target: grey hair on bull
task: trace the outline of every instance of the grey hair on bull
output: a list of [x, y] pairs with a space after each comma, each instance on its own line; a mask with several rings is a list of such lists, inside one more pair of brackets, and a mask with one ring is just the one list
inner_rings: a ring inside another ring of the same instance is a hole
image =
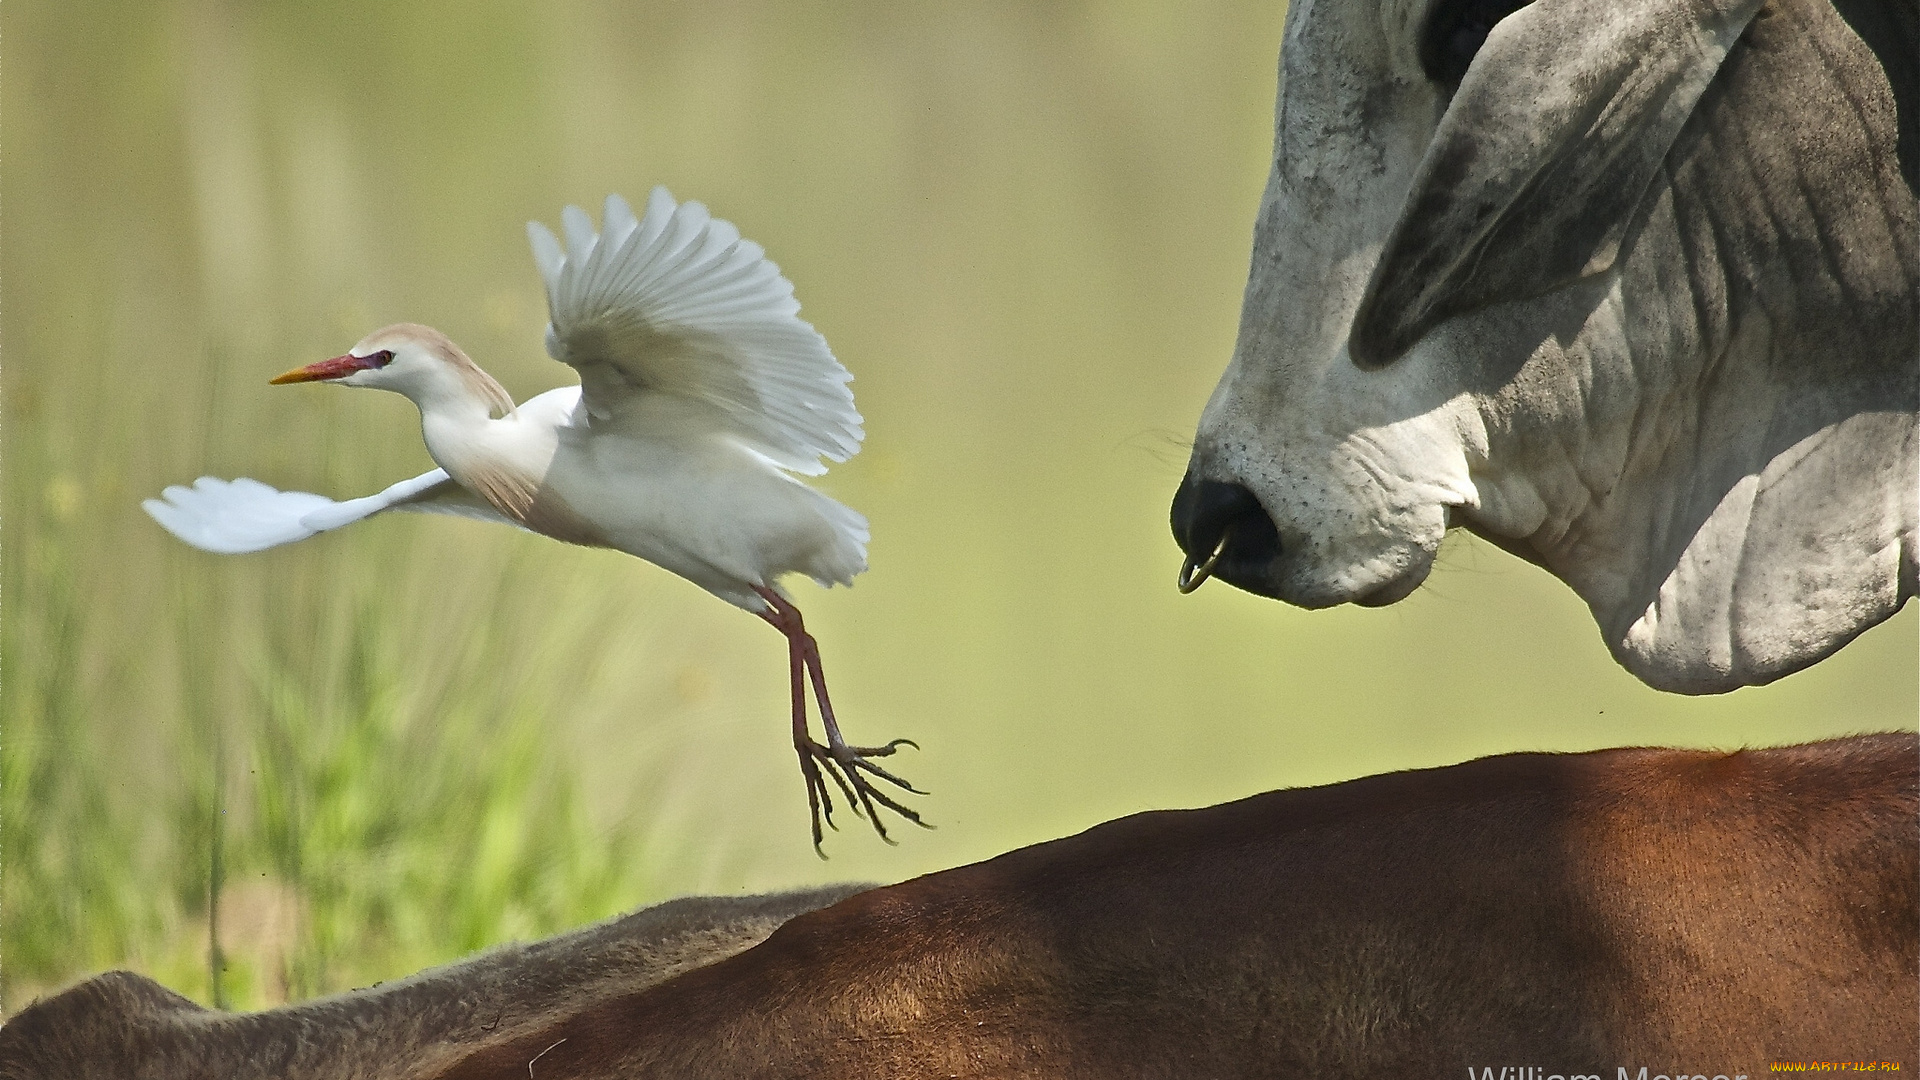
[[1773, 680], [1827, 656], [1904, 605], [1920, 577], [1916, 412], [1920, 410], [1920, 89], [1920, 6], [1896, 0], [1293, 0], [1283, 41], [1274, 162], [1259, 216], [1235, 355], [1204, 411], [1172, 524], [1190, 561], [1235, 586], [1305, 607], [1394, 603], [1422, 583], [1446, 529], [1460, 525], [1559, 576], [1587, 602], [1615, 658], [1659, 689], [1705, 694]]
[[515, 1038], [576, 1008], [653, 985], [752, 947], [795, 915], [827, 906], [873, 886], [848, 884], [759, 896], [684, 897], [537, 942], [510, 945], [400, 980], [257, 1013], [208, 1010], [143, 976], [127, 971], [106, 972], [32, 1004], [0, 1026], [0, 1080], [184, 1080], [211, 1076], [230, 1080], [404, 1080], [428, 1073], [479, 1049]]

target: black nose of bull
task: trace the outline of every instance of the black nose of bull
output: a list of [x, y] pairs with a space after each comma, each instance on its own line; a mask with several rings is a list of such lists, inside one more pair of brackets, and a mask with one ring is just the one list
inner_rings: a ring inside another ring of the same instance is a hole
[[1189, 471], [1173, 498], [1170, 523], [1177, 543], [1187, 555], [1178, 580], [1182, 592], [1191, 592], [1211, 575], [1251, 592], [1266, 594], [1265, 571], [1280, 552], [1280, 541], [1274, 524], [1252, 492], [1239, 484], [1197, 479]]

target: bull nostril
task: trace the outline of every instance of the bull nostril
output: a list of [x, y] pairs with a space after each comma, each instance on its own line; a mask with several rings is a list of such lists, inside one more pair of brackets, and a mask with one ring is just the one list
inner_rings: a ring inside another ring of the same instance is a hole
[[1204, 558], [1211, 554], [1232, 525], [1242, 518], [1252, 515], [1266, 516], [1254, 494], [1242, 485], [1209, 480], [1196, 480], [1190, 473], [1183, 481], [1173, 500], [1171, 522], [1176, 541], [1185, 552], [1198, 558]]
[[1175, 494], [1170, 520], [1176, 541], [1188, 557], [1180, 575], [1181, 591], [1192, 591], [1215, 571], [1232, 584], [1235, 578], [1265, 567], [1281, 550], [1276, 527], [1252, 492], [1240, 484], [1195, 479], [1190, 472]]

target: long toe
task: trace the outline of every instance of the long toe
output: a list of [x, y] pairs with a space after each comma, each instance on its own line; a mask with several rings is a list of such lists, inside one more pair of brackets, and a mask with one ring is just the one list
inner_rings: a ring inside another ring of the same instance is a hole
[[[817, 855], [826, 858], [822, 845], [824, 837], [822, 825], [839, 831], [832, 817], [834, 806], [831, 795], [822, 776], [822, 769], [816, 761], [821, 749], [810, 742], [796, 746], [809, 803], [812, 840]], [[857, 815], [860, 810], [853, 793], [829, 763], [828, 770], [833, 775]]]
[[883, 746], [877, 747], [844, 747], [854, 754], [863, 757], [887, 756], [895, 753], [898, 747], [903, 745], [911, 747], [916, 750], [920, 749], [919, 744], [913, 740], [905, 738], [896, 738]]
[[910, 740], [899, 739], [880, 747], [856, 747], [843, 744], [824, 746], [809, 740], [804, 747], [796, 746], [802, 757], [802, 771], [807, 783], [816, 852], [824, 857], [822, 823], [835, 828], [832, 818], [833, 801], [826, 781], [828, 777], [840, 789], [855, 814], [865, 818], [884, 842], [894, 843], [879, 812], [883, 807], [924, 828], [932, 828], [917, 811], [902, 804], [870, 780], [869, 775], [914, 795], [927, 794], [906, 780], [867, 759], [894, 753], [900, 745], [918, 746]]
[[[909, 782], [867, 759], [875, 755], [870, 748], [844, 747], [849, 753], [840, 762], [843, 768], [856, 775], [862, 771], [872, 774], [912, 794], [923, 795], [928, 793], [915, 787]], [[894, 744], [882, 749], [884, 753], [892, 753]]]
[[[893, 843], [878, 812], [878, 807], [883, 807], [924, 828], [932, 828], [918, 812], [906, 807], [868, 780], [869, 774], [912, 794], [926, 794], [909, 782], [867, 759], [892, 753], [902, 743], [913, 745], [909, 740], [896, 740], [881, 748], [857, 748], [843, 744], [830, 748], [832, 764], [827, 771], [843, 775], [858, 796], [856, 807], [867, 819], [881, 838], [889, 843]], [[876, 756], [874, 749], [882, 752]]]

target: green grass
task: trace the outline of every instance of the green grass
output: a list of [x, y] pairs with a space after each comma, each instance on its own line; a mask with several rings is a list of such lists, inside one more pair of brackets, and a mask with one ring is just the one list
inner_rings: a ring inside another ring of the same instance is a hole
[[483, 673], [501, 666], [498, 638], [482, 639], [437, 696], [413, 695], [394, 648], [394, 630], [377, 605], [366, 601], [350, 619], [337, 657], [270, 656], [257, 676], [253, 728], [246, 736], [245, 773], [235, 800], [249, 804], [244, 826], [227, 835], [226, 871], [238, 880], [257, 873], [286, 889], [298, 901], [298, 932], [281, 971], [256, 972], [253, 977], [284, 979], [288, 996], [303, 997], [510, 939], [540, 936], [617, 911], [643, 893], [645, 859], [632, 831], [596, 831], [587, 821], [574, 778], [552, 764], [547, 716]]
[[39, 524], [42, 542], [27, 549], [15, 538], [2, 583], [7, 618], [0, 625], [0, 712], [7, 720], [0, 756], [0, 886], [0, 940], [4, 940], [7, 980], [41, 984], [120, 960], [157, 931], [159, 920], [137, 868], [136, 834], [114, 794], [113, 763], [89, 722], [90, 700], [80, 671], [87, 616], [78, 598], [65, 540], [70, 523], [56, 496], [42, 505], [9, 506], [8, 518], [17, 531], [23, 517]]
[[[7, 873], [0, 914], [9, 991], [15, 1001], [87, 970], [132, 963], [201, 1000], [244, 1008], [311, 996], [410, 972], [497, 942], [541, 936], [625, 909], [648, 894], [648, 852], [630, 825], [595, 825], [564, 754], [555, 754], [553, 711], [571, 703], [549, 683], [531, 692], [496, 604], [486, 607], [459, 646], [438, 658], [408, 649], [389, 580], [356, 578], [302, 597], [298, 584], [273, 596], [275, 610], [293, 618], [254, 648], [227, 655], [215, 628], [225, 590], [175, 590], [181, 692], [174, 732], [144, 790], [129, 791], [125, 758], [103, 745], [81, 661], [96, 638], [68, 554], [75, 550], [53, 498], [34, 531], [15, 532], [30, 557], [9, 563], [0, 704], [8, 720], [0, 787]], [[210, 686], [237, 664], [245, 690], [226, 708]], [[392, 574], [405, 576], [409, 557], [388, 543]]]

